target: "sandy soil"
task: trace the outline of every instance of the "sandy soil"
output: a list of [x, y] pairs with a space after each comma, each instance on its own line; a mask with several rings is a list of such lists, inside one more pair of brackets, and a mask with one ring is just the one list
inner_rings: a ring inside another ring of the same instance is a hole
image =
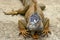
[[[22, 16], [18, 15], [13, 15], [15, 16], [9, 15], [4, 15], [3, 11], [11, 11], [12, 9], [16, 10], [20, 8], [23, 8], [23, 6], [22, 6], [20, 1], [18, 0], [0, 0], [0, 40], [25, 40], [22, 36], [18, 36], [19, 32], [18, 28], [18, 24], [17, 24], [19, 19], [24, 19]], [[52, 34], [50, 35], [49, 33], [49, 37], [40, 38], [39, 40], [60, 40], [60, 0], [38, 0], [38, 3], [44, 3], [46, 6], [46, 8], [43, 12], [46, 18], [47, 16], [50, 20], [50, 29]], [[32, 38], [27, 38], [26, 40], [30, 39], [28, 40], [34, 40]]]

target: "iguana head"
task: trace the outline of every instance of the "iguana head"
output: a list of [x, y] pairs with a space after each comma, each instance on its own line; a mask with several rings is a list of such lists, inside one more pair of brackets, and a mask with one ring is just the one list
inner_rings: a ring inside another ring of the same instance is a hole
[[29, 19], [29, 21], [27, 25], [27, 28], [30, 30], [35, 31], [39, 30], [43, 30], [43, 26], [42, 21], [37, 13], [35, 13], [31, 15]]

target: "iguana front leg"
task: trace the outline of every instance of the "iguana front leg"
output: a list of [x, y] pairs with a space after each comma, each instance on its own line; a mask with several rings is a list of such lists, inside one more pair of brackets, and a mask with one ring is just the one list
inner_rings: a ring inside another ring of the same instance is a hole
[[51, 33], [49, 29], [49, 19], [45, 18], [44, 23], [44, 29], [42, 33], [43, 36], [47, 35], [48, 37], [48, 33], [52, 34]]
[[24, 37], [28, 36], [28, 33], [29, 35], [27, 28], [26, 30], [24, 23], [23, 25], [22, 21], [19, 20], [18, 22], [18, 26], [20, 31], [19, 35], [23, 35]]

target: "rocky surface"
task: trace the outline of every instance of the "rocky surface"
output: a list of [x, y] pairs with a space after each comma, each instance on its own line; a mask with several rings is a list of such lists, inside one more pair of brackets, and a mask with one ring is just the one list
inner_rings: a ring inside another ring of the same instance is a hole
[[[25, 40], [23, 37], [22, 36], [18, 36], [19, 32], [18, 28], [18, 24], [17, 24], [19, 19], [24, 19], [22, 16], [18, 15], [13, 15], [15, 16], [9, 15], [4, 15], [3, 11], [9, 11], [13, 10], [11, 9], [16, 10], [20, 8], [23, 8], [23, 6], [22, 6], [20, 1], [18, 0], [0, 0], [0, 40]], [[60, 40], [60, 0], [37, 0], [39, 4], [40, 3], [44, 3], [46, 6], [46, 8], [43, 12], [46, 18], [47, 16], [50, 20], [50, 29], [52, 34], [50, 35], [49, 33], [49, 37], [40, 38], [39, 40]], [[27, 40], [29, 40], [27, 39], [32, 40], [32, 38], [28, 38], [26, 39]]]

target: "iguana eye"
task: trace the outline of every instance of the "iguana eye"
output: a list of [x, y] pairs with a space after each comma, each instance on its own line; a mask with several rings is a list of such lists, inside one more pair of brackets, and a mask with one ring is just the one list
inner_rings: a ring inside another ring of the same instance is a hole
[[35, 21], [34, 19], [34, 23], [37, 23], [36, 19]]

